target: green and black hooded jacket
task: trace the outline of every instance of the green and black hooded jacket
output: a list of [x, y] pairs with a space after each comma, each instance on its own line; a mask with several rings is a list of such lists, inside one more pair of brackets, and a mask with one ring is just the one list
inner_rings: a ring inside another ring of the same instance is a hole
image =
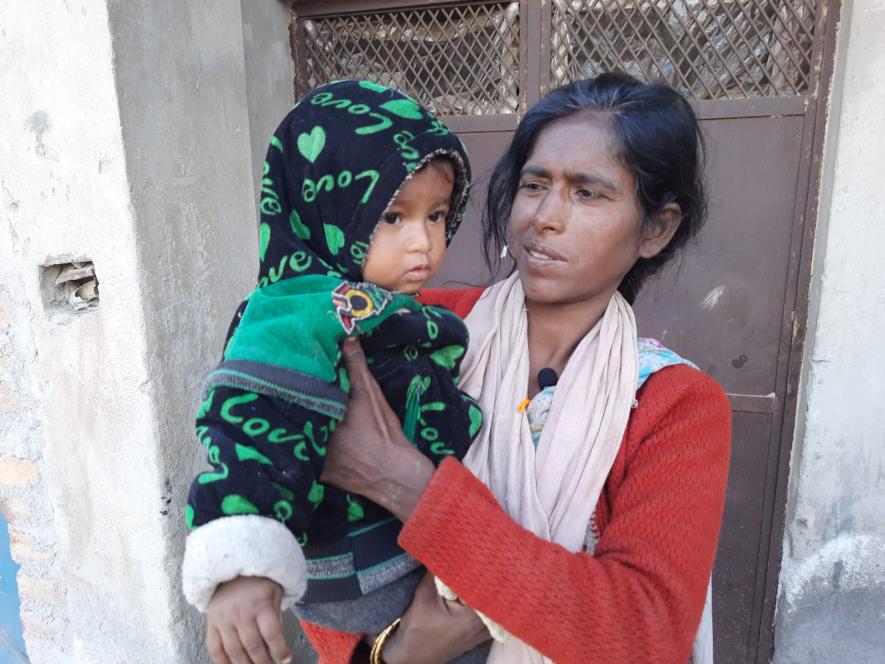
[[222, 363], [207, 377], [205, 398], [197, 417], [197, 437], [206, 448], [212, 468], [194, 480], [185, 512], [191, 529], [233, 515], [258, 515], [283, 523], [301, 545], [306, 561], [307, 590], [300, 601], [319, 602], [354, 599], [386, 584], [419, 566], [395, 544], [401, 524], [376, 504], [319, 483], [329, 437], [346, 411], [349, 383], [339, 346], [348, 335], [359, 334], [371, 368], [410, 441], [436, 464], [447, 456], [463, 457], [483, 420], [476, 403], [457, 388], [459, 365], [468, 341], [464, 323], [448, 310], [419, 304], [413, 297], [361, 282], [363, 263], [377, 223], [406, 180], [429, 160], [443, 155], [454, 164], [455, 182], [445, 236], [449, 242], [463, 216], [470, 175], [467, 155], [459, 139], [418, 103], [399, 93], [371, 82], [339, 81], [319, 88], [297, 103], [271, 138], [261, 181], [258, 285], [240, 308], [232, 324]]

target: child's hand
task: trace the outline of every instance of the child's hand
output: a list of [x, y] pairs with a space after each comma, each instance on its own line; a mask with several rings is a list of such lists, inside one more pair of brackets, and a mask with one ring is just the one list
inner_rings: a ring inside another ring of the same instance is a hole
[[276, 661], [286, 663], [291, 662], [292, 654], [283, 634], [281, 615], [282, 589], [276, 582], [264, 577], [238, 577], [218, 586], [208, 606], [206, 644], [214, 664], [272, 664]]

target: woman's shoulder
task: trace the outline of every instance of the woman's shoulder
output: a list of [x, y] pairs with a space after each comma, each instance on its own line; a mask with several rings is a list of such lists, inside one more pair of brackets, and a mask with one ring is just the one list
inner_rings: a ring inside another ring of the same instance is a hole
[[638, 416], [642, 419], [656, 419], [666, 414], [670, 416], [692, 416], [699, 409], [707, 410], [712, 409], [711, 414], [731, 413], [727, 395], [721, 385], [713, 378], [690, 364], [673, 364], [658, 370], [651, 374], [637, 393], [637, 404], [631, 420]]
[[648, 454], [663, 454], [673, 459], [693, 457], [699, 454], [727, 465], [731, 440], [731, 410], [727, 394], [716, 380], [694, 367], [686, 364], [665, 367], [651, 375], [637, 394], [637, 402], [631, 414], [618, 460], [625, 469], [635, 460]]
[[[611, 502], [628, 477], [643, 477], [652, 485], [680, 478], [717, 474], [727, 478], [731, 444], [731, 410], [726, 393], [716, 380], [692, 366], [681, 364], [666, 367], [654, 373], [637, 393], [637, 402], [631, 414], [622, 444], [606, 483], [607, 498]], [[603, 527], [607, 517], [603, 514], [598, 516]]]

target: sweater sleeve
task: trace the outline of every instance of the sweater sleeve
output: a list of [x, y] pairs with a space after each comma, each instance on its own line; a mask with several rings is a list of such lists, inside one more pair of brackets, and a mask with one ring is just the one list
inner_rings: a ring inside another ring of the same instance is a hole
[[458, 288], [454, 289], [440, 288], [422, 290], [418, 298], [421, 303], [442, 306], [450, 310], [460, 317], [465, 318], [484, 291], [482, 288]]
[[557, 662], [686, 662], [699, 620], [715, 554], [727, 480], [730, 439], [730, 409], [724, 393], [714, 381], [688, 367], [672, 367], [652, 376], [640, 396], [641, 406], [634, 413], [623, 444], [632, 449], [617, 489], [606, 488], [611, 512], [594, 553], [571, 552], [524, 529], [503, 511], [493, 494], [456, 460], [444, 460], [401, 533], [399, 543], [470, 605]]
[[338, 631], [301, 620], [300, 623], [304, 633], [319, 656], [318, 664], [349, 664], [358, 646], [364, 635]]
[[200, 474], [192, 484], [186, 509], [187, 526], [192, 530], [187, 539], [182, 571], [182, 582], [186, 599], [204, 612], [217, 586], [237, 576], [265, 576], [281, 584], [287, 605], [299, 599], [306, 587], [306, 563], [299, 544], [303, 544], [313, 512], [324, 497], [325, 489], [318, 481], [333, 420], [318, 413], [268, 396], [219, 385], [211, 390], [197, 417], [197, 437], [207, 451], [211, 469]]

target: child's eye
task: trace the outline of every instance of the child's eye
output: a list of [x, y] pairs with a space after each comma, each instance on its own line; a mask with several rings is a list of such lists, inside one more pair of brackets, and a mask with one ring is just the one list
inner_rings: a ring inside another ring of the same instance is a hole
[[428, 215], [428, 220], [434, 223], [446, 220], [447, 213], [444, 211], [437, 211]]
[[395, 224], [400, 220], [400, 215], [396, 213], [385, 213], [382, 217], [382, 221], [388, 224]]

